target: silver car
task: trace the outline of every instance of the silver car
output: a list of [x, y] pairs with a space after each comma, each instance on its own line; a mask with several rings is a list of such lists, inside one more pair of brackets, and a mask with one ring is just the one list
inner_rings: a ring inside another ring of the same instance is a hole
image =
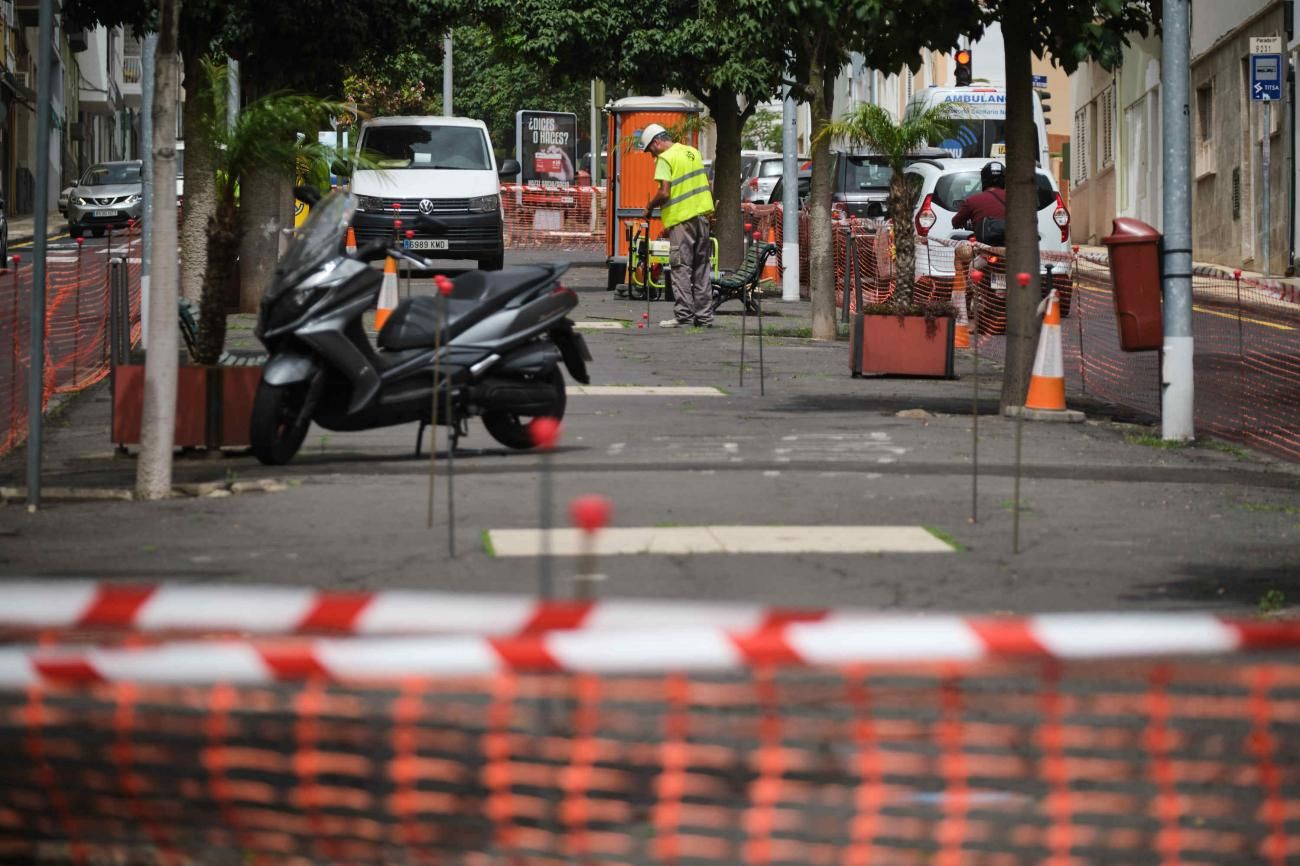
[[142, 161], [136, 160], [95, 164], [87, 170], [70, 194], [67, 212], [69, 234], [81, 237], [87, 229], [96, 237], [102, 237], [108, 228], [126, 228], [129, 221], [140, 221], [143, 207]]

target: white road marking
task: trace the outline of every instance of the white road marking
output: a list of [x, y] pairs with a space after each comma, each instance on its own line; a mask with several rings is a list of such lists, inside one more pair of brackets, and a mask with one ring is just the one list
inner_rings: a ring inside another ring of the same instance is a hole
[[[920, 526], [786, 526], [623, 527], [606, 529], [590, 539], [579, 529], [550, 529], [550, 551], [556, 556], [579, 556], [589, 552], [606, 556], [648, 554], [671, 555], [714, 554], [780, 554], [951, 553], [953, 548]], [[541, 552], [542, 531], [534, 529], [491, 529], [489, 535], [494, 554], [499, 557], [530, 557]]]
[[570, 385], [567, 392], [571, 396], [575, 395], [590, 396], [668, 396], [691, 397], [722, 397], [727, 395], [716, 387], [706, 386], [634, 386]]
[[620, 330], [625, 328], [625, 324], [618, 321], [579, 321], [574, 324], [577, 329], [594, 330]]

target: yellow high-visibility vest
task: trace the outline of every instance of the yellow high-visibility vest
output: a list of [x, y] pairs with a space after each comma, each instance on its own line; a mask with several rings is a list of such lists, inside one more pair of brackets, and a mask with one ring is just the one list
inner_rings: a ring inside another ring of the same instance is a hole
[[705, 167], [699, 151], [691, 146], [675, 143], [657, 157], [669, 167], [670, 197], [667, 203], [662, 206], [660, 215], [663, 225], [668, 228], [698, 216], [713, 213], [714, 204]]

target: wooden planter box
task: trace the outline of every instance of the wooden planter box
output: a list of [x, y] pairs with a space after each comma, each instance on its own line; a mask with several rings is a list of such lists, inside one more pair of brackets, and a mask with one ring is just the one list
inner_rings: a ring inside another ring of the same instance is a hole
[[[178, 371], [175, 445], [183, 447], [247, 447], [253, 402], [262, 372], [262, 366], [181, 366]], [[141, 364], [115, 365], [113, 373], [112, 441], [120, 445], [138, 444], [140, 440], [145, 367]]]
[[928, 323], [924, 316], [901, 316], [893, 314], [856, 314], [853, 319], [850, 342], [850, 367], [854, 378], [866, 374], [881, 374], [907, 376], [954, 378], [954, 319], [950, 317], [937, 318]]

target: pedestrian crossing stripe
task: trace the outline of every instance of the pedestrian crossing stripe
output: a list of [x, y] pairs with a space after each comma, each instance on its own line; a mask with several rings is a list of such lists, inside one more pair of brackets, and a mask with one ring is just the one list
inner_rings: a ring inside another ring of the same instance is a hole
[[[636, 555], [785, 554], [953, 553], [957, 548], [922, 526], [782, 526], [619, 527], [606, 529], [590, 537], [580, 530], [563, 528], [549, 530], [549, 553], [558, 556], [577, 556], [589, 553], [600, 556]], [[543, 531], [536, 529], [492, 529], [486, 533], [490, 551], [497, 557], [530, 557], [539, 555], [543, 549]]]
[[692, 397], [721, 397], [727, 395], [721, 389], [711, 386], [654, 386], [632, 385], [570, 385], [567, 389], [567, 395], [592, 396], [669, 396]]

